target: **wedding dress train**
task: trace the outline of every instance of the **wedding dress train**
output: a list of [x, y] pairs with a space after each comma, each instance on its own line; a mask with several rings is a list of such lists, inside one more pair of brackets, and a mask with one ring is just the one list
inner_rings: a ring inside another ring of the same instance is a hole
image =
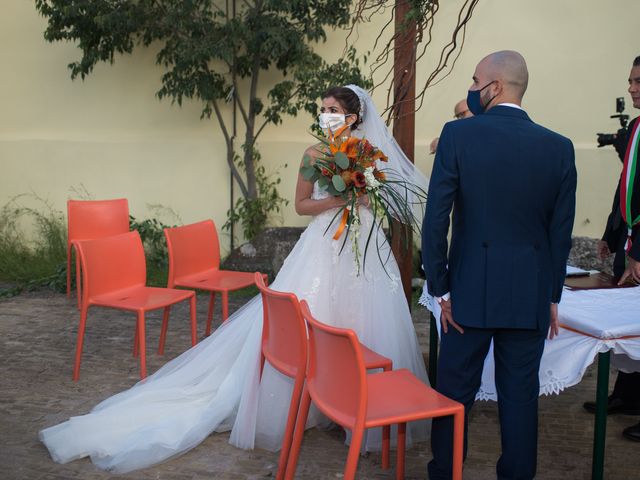
[[[255, 446], [272, 450], [280, 449], [293, 382], [266, 364], [261, 383], [259, 379], [260, 344], [262, 329], [262, 300], [258, 295], [236, 312], [209, 337], [160, 368], [156, 373], [132, 387], [101, 402], [89, 413], [41, 431], [40, 436], [55, 462], [64, 463], [87, 456], [101, 469], [123, 473], [149, 466], [185, 452], [199, 444], [214, 431], [231, 431], [230, 443], [249, 450]], [[393, 368], [407, 368], [422, 380], [428, 382], [422, 356], [402, 287], [397, 266], [391, 254], [384, 268], [376, 252], [375, 239], [371, 242], [365, 265], [357, 268], [350, 238], [341, 253], [342, 239], [333, 240], [334, 226], [324, 233], [337, 210], [330, 210], [314, 218], [289, 255], [271, 286], [275, 290], [293, 292], [301, 299], [307, 300], [316, 318], [329, 324], [354, 330], [362, 343], [393, 360]], [[359, 249], [363, 253], [372, 219], [371, 211], [361, 207], [361, 234], [358, 239]], [[427, 422], [412, 423], [407, 432], [414, 440], [424, 440], [427, 434]], [[380, 434], [373, 432], [367, 436], [366, 450], [380, 450]], [[381, 232], [376, 231], [383, 260], [389, 255], [389, 247]], [[314, 188], [313, 198], [322, 198], [327, 194]], [[307, 425], [317, 424], [322, 418], [316, 413]]]

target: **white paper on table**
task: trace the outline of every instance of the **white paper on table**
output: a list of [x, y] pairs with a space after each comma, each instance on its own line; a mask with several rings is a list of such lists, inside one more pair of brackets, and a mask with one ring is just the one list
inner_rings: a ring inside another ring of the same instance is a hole
[[582, 276], [589, 275], [591, 272], [580, 268], [569, 265], [567, 265], [566, 268], [566, 275], [567, 277], [576, 276]]

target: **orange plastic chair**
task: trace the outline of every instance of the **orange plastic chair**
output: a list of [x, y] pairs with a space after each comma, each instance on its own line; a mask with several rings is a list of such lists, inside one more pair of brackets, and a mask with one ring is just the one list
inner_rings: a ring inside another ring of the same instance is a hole
[[[112, 200], [86, 201], [76, 200], [68, 200], [67, 205], [68, 221], [67, 244], [67, 296], [70, 297], [71, 289], [71, 264], [73, 241], [88, 240], [121, 234], [129, 231], [129, 211], [127, 199], [114, 199]], [[76, 279], [78, 308], [80, 308], [81, 294], [81, 284], [80, 263], [76, 258]]]
[[[284, 478], [303, 387], [307, 363], [307, 331], [305, 322], [300, 309], [300, 305], [295, 294], [286, 292], [279, 292], [269, 288], [265, 285], [262, 274], [255, 272], [255, 282], [262, 295], [263, 307], [263, 323], [261, 357], [261, 376], [264, 367], [264, 363], [267, 359], [271, 365], [280, 372], [295, 380], [290, 406], [281, 449], [276, 479], [280, 480]], [[392, 366], [391, 360], [361, 345], [365, 355], [365, 368], [391, 370]]]
[[294, 379], [294, 386], [282, 443], [276, 479], [283, 480], [292, 439], [304, 381], [307, 361], [307, 339], [306, 326], [300, 310], [298, 299], [293, 293], [278, 292], [266, 287], [263, 276], [257, 271], [254, 275], [255, 283], [262, 294], [263, 308], [263, 322], [261, 356], [261, 377], [266, 359], [277, 370], [287, 376]]
[[[196, 343], [196, 315], [195, 292], [192, 291], [150, 287], [145, 286], [146, 278], [146, 266], [142, 242], [137, 231], [93, 240], [75, 241], [74, 246], [79, 255], [83, 278], [83, 294], [73, 377], [74, 382], [79, 379], [79, 374], [85, 329], [88, 311], [91, 306], [101, 306], [136, 312], [137, 316], [134, 344], [134, 357], [139, 355], [141, 378], [146, 378], [145, 312], [164, 307], [163, 329], [168, 319], [170, 306], [184, 300], [190, 300], [191, 343], [193, 347]], [[161, 336], [159, 351], [163, 351], [165, 338]]]
[[[254, 285], [254, 272], [225, 271], [220, 269], [220, 260], [219, 241], [214, 222], [210, 220], [173, 228], [168, 228], [164, 230], [168, 248], [169, 263], [168, 288], [182, 287], [210, 291], [210, 298], [205, 335], [209, 336], [211, 332], [216, 293], [222, 293], [222, 318], [224, 323], [228, 317], [228, 292], [237, 290]], [[265, 284], [268, 278], [264, 274]]]
[[286, 478], [293, 479], [295, 471], [305, 425], [311, 401], [329, 418], [352, 432], [351, 443], [344, 472], [344, 480], [351, 480], [355, 478], [364, 429], [395, 424], [398, 426], [396, 479], [404, 478], [405, 435], [407, 422], [441, 416], [454, 415], [454, 427], [453, 480], [462, 480], [462, 460], [464, 408], [462, 404], [449, 399], [424, 384], [406, 369], [370, 374], [366, 374], [362, 351], [356, 335], [352, 330], [335, 328], [318, 322], [312, 315], [306, 302], [301, 301], [301, 310], [309, 328], [309, 359], [305, 386], [302, 394], [301, 405], [288, 462]]

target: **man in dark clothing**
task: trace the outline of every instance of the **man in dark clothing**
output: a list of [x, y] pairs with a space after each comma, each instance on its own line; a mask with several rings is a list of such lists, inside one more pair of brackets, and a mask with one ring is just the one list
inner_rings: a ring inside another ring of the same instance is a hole
[[[611, 211], [602, 240], [598, 242], [598, 256], [603, 259], [615, 253], [613, 268], [614, 276], [622, 283], [630, 279], [640, 284], [640, 223], [633, 223], [640, 217], [640, 169], [631, 168], [634, 156], [640, 160], [640, 117], [637, 117], [629, 123], [626, 138], [620, 138], [616, 150], [623, 155], [623, 172], [615, 194]], [[640, 415], [640, 372], [626, 373], [619, 370], [614, 389], [608, 400], [608, 413], [620, 413], [632, 415]], [[629, 90], [634, 108], [640, 109], [640, 55], [634, 60], [629, 79]], [[624, 429], [623, 436], [631, 440], [640, 442], [640, 423]], [[584, 407], [589, 412], [595, 412], [595, 402], [585, 402]], [[624, 149], [619, 147], [624, 141]], [[635, 178], [630, 174], [635, 172]]]

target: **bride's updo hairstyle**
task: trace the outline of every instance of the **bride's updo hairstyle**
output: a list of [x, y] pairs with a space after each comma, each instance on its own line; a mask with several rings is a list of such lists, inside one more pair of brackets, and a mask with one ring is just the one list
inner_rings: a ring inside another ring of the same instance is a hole
[[340, 104], [347, 114], [353, 114], [357, 115], [357, 119], [350, 127], [353, 132], [362, 122], [362, 107], [357, 94], [349, 88], [345, 87], [332, 87], [323, 93], [321, 98], [324, 99], [331, 97], [335, 99]]

